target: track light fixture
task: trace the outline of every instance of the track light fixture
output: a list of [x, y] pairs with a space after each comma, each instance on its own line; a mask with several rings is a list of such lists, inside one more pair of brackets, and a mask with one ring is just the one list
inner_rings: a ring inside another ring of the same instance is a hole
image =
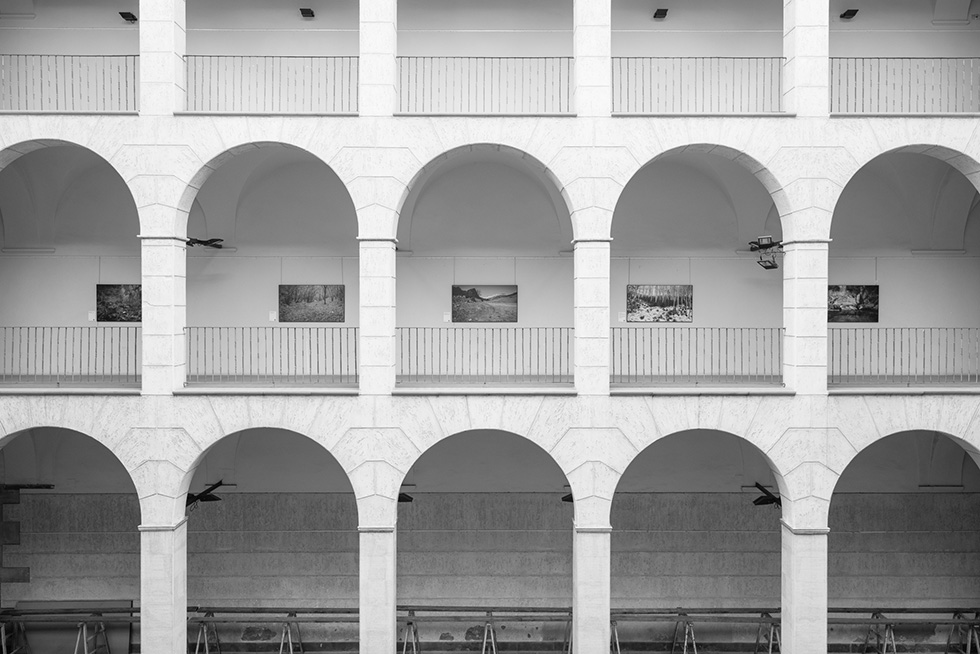
[[397, 503], [411, 503], [414, 501], [414, 497], [406, 493], [401, 492], [398, 494]]
[[845, 20], [850, 20], [855, 17], [859, 10], [855, 9], [848, 9], [840, 14], [840, 19]]
[[315, 11], [311, 8], [300, 8], [300, 12], [303, 19], [311, 19], [315, 17]]
[[226, 486], [222, 479], [209, 486], [199, 493], [187, 493], [186, 506], [192, 512], [197, 506], [199, 502], [214, 502], [221, 501], [221, 498], [212, 492], [222, 486]]
[[757, 489], [764, 494], [752, 501], [755, 506], [772, 505], [777, 508], [781, 507], [781, 501], [780, 497], [774, 494], [758, 482], [754, 484]]
[[119, 12], [119, 14], [127, 23], [133, 24], [137, 22], [137, 16], [131, 12]]
[[215, 238], [204, 240], [193, 238], [187, 238], [186, 241], [188, 247], [200, 246], [217, 249], [222, 249], [223, 239]]
[[567, 493], [569, 494], [564, 495], [561, 499], [562, 502], [570, 503], [574, 502], [572, 493]]
[[750, 251], [755, 252], [759, 252], [759, 259], [757, 263], [763, 268], [767, 270], [771, 270], [778, 269], [778, 264], [776, 260], [776, 255], [783, 253], [781, 241], [773, 240], [772, 236], [759, 236], [756, 241], [749, 241]]
[[652, 16], [656, 20], [663, 20], [667, 17], [668, 9], [666, 8], [657, 8]]

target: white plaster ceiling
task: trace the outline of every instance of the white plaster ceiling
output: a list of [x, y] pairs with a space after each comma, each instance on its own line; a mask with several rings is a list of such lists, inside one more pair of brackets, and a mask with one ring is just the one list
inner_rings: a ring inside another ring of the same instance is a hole
[[[187, 236], [198, 238], [224, 238], [225, 246], [238, 248], [241, 253], [277, 253], [356, 256], [358, 251], [356, 211], [344, 185], [332, 170], [316, 157], [297, 148], [255, 148], [232, 158], [217, 169], [200, 190], [190, 213]], [[206, 252], [191, 249], [190, 254], [201, 255]]]
[[749, 241], [767, 233], [781, 239], [779, 219], [770, 195], [759, 181], [742, 167], [720, 156], [702, 153], [683, 152], [658, 159], [640, 170], [626, 186], [614, 212], [612, 230], [614, 254], [722, 254], [730, 256], [740, 249], [746, 249]]
[[59, 252], [103, 252], [138, 254], [140, 249], [138, 240], [139, 224], [137, 208], [126, 184], [110, 165], [92, 152], [78, 146], [55, 146], [37, 150], [20, 157], [0, 172], [0, 244], [6, 248], [57, 248]]
[[842, 192], [833, 216], [831, 252], [835, 254], [851, 252], [908, 252], [912, 250], [967, 250], [975, 254], [980, 252], [980, 240], [976, 224], [980, 218], [977, 191], [965, 176], [947, 164], [927, 155], [906, 153], [891, 153], [876, 158], [855, 174]]
[[427, 255], [532, 255], [557, 256], [559, 252], [571, 250], [571, 224], [567, 208], [560, 192], [535, 163], [527, 159], [494, 149], [477, 148], [448, 158], [431, 166], [417, 181], [405, 201], [399, 219], [398, 232], [399, 250]]

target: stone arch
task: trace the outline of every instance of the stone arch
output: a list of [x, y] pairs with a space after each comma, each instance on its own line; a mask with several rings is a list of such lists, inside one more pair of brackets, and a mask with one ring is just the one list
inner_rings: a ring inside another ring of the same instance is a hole
[[396, 237], [405, 227], [403, 221], [406, 213], [412, 213], [418, 194], [437, 173], [442, 170], [444, 165], [460, 155], [476, 152], [499, 152], [524, 162], [535, 173], [539, 181], [548, 192], [560, 221], [563, 215], [569, 215], [568, 223], [562, 221], [560, 226], [563, 237], [567, 236], [570, 243], [574, 237], [572, 223], [570, 217], [575, 211], [565, 186], [552, 169], [533, 155], [522, 149], [509, 145], [497, 143], [473, 143], [455, 147], [439, 154], [420, 167], [405, 186], [398, 201], [394, 215], [396, 224], [392, 225], [392, 236]]
[[646, 167], [651, 164], [681, 153], [697, 153], [719, 157], [737, 164], [756, 178], [771, 197], [784, 233], [787, 232], [786, 218], [793, 212], [792, 202], [782, 183], [767, 166], [745, 151], [732, 146], [714, 143], [691, 143], [670, 148], [658, 153], [641, 163], [630, 172], [616, 202], [616, 207], [619, 207], [623, 192], [631, 181]]
[[251, 151], [276, 148], [296, 150], [312, 156], [322, 163], [332, 174], [337, 175], [347, 194], [347, 198], [353, 203], [352, 196], [346, 180], [338, 175], [332, 166], [320, 156], [308, 148], [281, 141], [255, 141], [243, 143], [229, 148], [215, 154], [196, 170], [185, 184], [177, 202], [173, 233], [179, 237], [186, 237], [189, 216], [199, 192], [210, 177], [216, 171], [224, 164], [236, 156]]

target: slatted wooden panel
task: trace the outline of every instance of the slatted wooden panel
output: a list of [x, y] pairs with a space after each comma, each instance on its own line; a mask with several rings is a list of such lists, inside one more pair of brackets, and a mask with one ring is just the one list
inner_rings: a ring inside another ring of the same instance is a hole
[[830, 72], [831, 96], [831, 113], [969, 113], [980, 112], [980, 58], [832, 58]]
[[134, 55], [110, 56], [36, 55], [0, 55], [0, 110], [9, 111], [42, 112], [134, 112], [138, 110], [138, 57]]

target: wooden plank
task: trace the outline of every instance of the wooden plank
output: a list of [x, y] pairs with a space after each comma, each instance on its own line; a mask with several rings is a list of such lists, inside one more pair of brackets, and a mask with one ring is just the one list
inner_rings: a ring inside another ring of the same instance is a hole
[[0, 545], [16, 545], [20, 544], [20, 522], [14, 521], [4, 521], [0, 523]]
[[26, 567], [0, 567], [0, 583], [30, 583], [30, 568]]

